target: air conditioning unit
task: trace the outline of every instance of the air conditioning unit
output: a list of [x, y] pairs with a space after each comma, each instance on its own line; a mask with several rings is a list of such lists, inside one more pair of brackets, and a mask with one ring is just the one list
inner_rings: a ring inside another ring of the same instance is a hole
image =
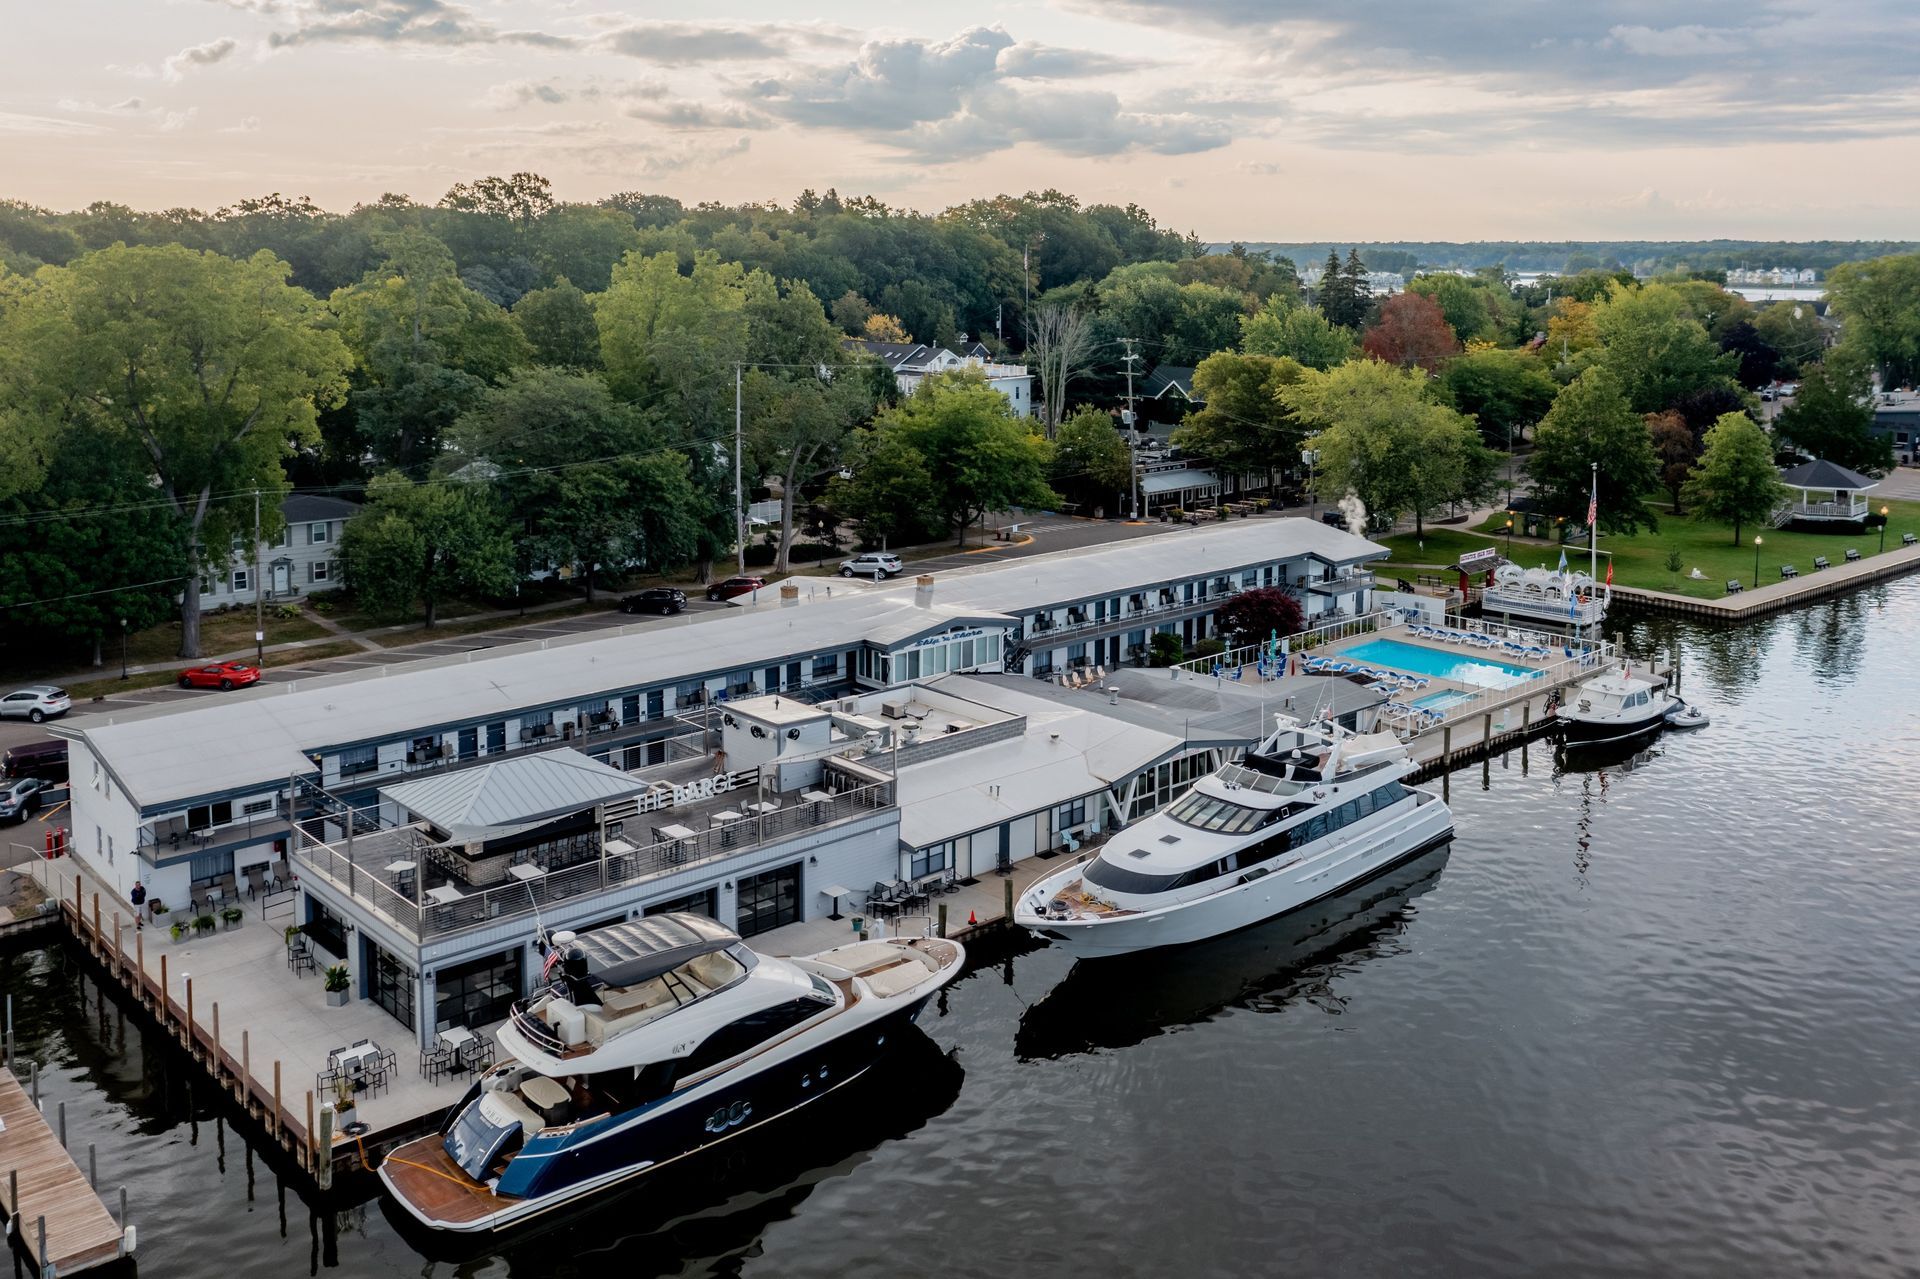
[[905, 716], [906, 704], [900, 701], [884, 701], [881, 708], [883, 718], [900, 719]]
[[854, 697], [849, 697], [838, 700], [837, 709], [841, 712], [847, 714], [854, 714], [858, 712], [858, 699]]

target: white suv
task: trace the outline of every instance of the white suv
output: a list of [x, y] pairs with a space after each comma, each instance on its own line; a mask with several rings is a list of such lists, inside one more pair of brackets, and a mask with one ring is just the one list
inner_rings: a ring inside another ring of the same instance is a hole
[[65, 714], [71, 707], [70, 697], [63, 689], [52, 686], [29, 686], [0, 697], [0, 718], [25, 718], [36, 724], [44, 720]]
[[884, 552], [870, 552], [861, 554], [842, 563], [839, 570], [841, 576], [870, 575], [877, 581], [892, 577], [903, 570], [903, 564], [897, 555]]

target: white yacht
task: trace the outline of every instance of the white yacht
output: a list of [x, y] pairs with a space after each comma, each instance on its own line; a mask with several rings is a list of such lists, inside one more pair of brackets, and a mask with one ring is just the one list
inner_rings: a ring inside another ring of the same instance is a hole
[[502, 1055], [450, 1112], [441, 1133], [400, 1146], [379, 1165], [384, 1186], [413, 1216], [434, 1229], [470, 1232], [498, 1230], [643, 1174], [769, 1122], [859, 1078], [915, 1019], [928, 998], [960, 972], [965, 950], [955, 941], [931, 938], [868, 940], [789, 960], [757, 954], [721, 924], [696, 914], [665, 914], [554, 938], [560, 957], [550, 986], [518, 1005], [496, 1036]]
[[1625, 670], [1604, 673], [1580, 685], [1568, 702], [1557, 708], [1556, 716], [1568, 745], [1589, 745], [1624, 741], [1657, 730], [1680, 705], [1668, 690], [1666, 680]]
[[1114, 955], [1198, 941], [1254, 924], [1348, 889], [1452, 837], [1451, 811], [1436, 795], [1401, 784], [1414, 767], [1399, 739], [1390, 733], [1354, 735], [1329, 722], [1311, 724], [1281, 715], [1276, 730], [1244, 757], [1207, 776], [1168, 808], [1112, 836], [1099, 852], [1032, 885], [1016, 904], [1015, 921], [1079, 957]]

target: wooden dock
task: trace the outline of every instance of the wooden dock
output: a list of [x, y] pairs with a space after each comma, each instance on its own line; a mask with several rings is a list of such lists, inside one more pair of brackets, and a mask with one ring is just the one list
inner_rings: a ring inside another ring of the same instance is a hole
[[0, 1202], [4, 1206], [11, 1234], [42, 1276], [64, 1276], [103, 1265], [127, 1255], [127, 1237], [35, 1104], [10, 1071], [0, 1067]]

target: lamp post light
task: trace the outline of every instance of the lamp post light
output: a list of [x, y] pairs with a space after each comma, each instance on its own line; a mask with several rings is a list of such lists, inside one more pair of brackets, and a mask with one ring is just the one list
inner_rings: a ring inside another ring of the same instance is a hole
[[1889, 507], [1883, 504], [1879, 513], [1881, 517], [1879, 550], [1883, 553], [1886, 533], [1886, 521], [1890, 511]]
[[118, 619], [122, 633], [122, 668], [121, 679], [126, 681], [129, 677], [128, 672], [128, 619], [124, 615]]
[[1314, 486], [1314, 469], [1317, 464], [1319, 454], [1318, 450], [1307, 449], [1302, 451], [1300, 455], [1302, 463], [1309, 467], [1310, 518], [1317, 517], [1317, 491]]
[[1762, 536], [1756, 535], [1753, 540], [1755, 551], [1755, 566], [1753, 580], [1756, 587], [1760, 586], [1760, 557], [1763, 540]]
[[1506, 558], [1511, 561], [1511, 541], [1514, 525], [1513, 513], [1509, 512], [1505, 524], [1506, 546]]

